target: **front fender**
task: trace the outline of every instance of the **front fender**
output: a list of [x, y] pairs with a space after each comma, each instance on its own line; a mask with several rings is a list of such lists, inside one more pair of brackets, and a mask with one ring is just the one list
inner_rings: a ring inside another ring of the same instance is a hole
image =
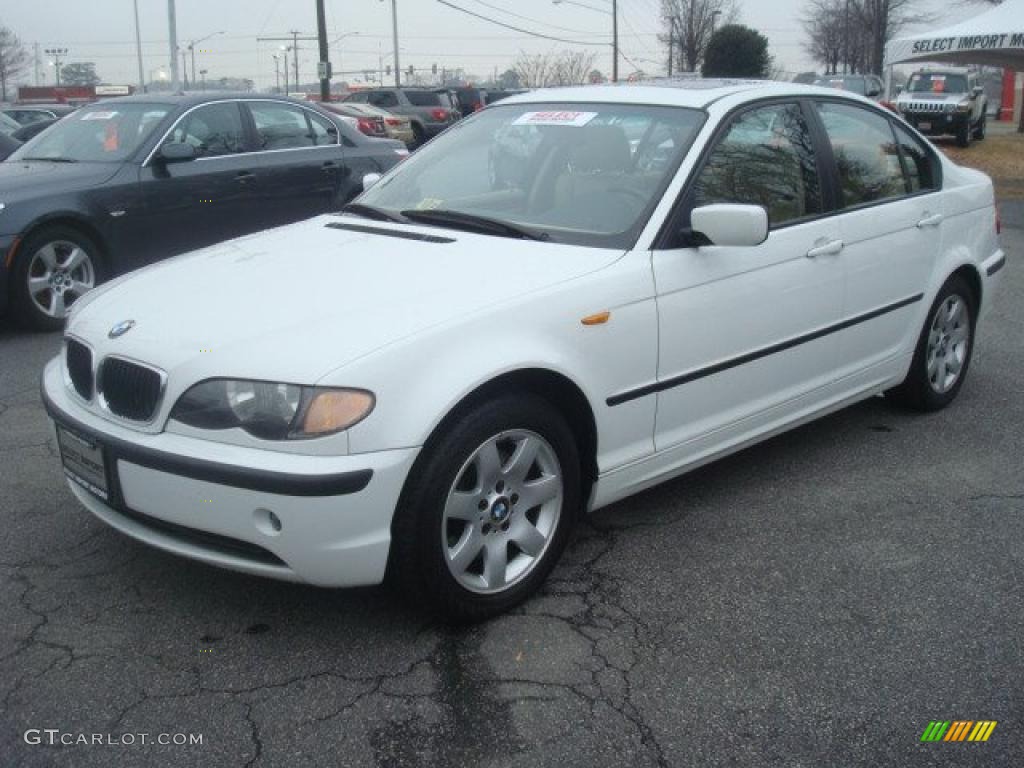
[[[524, 368], [554, 371], [575, 383], [590, 403], [598, 430], [598, 468], [601, 473], [653, 451], [654, 398], [643, 398], [610, 409], [604, 401], [612, 393], [651, 382], [657, 374], [657, 316], [649, 253], [629, 253], [603, 270], [510, 302], [498, 303], [491, 309], [435, 328], [383, 348], [326, 375], [318, 385], [363, 387], [376, 393], [377, 405], [373, 414], [350, 431], [350, 451], [356, 453], [423, 445], [444, 417], [474, 390], [504, 374]], [[608, 323], [584, 326], [581, 318], [607, 310], [611, 313]], [[495, 275], [495, 285], [479, 287], [500, 294], [500, 275]]]

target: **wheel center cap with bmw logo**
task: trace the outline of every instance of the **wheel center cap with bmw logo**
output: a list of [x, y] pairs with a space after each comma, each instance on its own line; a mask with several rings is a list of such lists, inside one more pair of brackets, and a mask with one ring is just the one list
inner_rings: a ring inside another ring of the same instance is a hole
[[134, 320], [126, 320], [118, 323], [113, 326], [108, 333], [108, 338], [115, 339], [123, 335], [133, 328], [136, 324]]
[[510, 506], [508, 500], [504, 496], [495, 501], [491, 508], [490, 514], [493, 522], [498, 523], [504, 522], [504, 520], [508, 517], [510, 510]]

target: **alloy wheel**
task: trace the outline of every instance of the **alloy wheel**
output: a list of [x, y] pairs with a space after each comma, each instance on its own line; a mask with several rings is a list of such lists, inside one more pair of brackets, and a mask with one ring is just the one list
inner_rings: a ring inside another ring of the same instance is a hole
[[66, 316], [68, 307], [77, 299], [93, 288], [96, 282], [95, 267], [89, 254], [78, 244], [65, 240], [55, 240], [45, 244], [32, 255], [27, 273], [28, 293], [36, 308], [49, 318], [62, 319]]
[[543, 557], [557, 529], [563, 501], [563, 482], [561, 469], [554, 449], [541, 435], [527, 430], [511, 430], [491, 437], [478, 447], [461, 467], [447, 497], [442, 519], [441, 540], [444, 558], [450, 572], [461, 587], [476, 593], [499, 593], [519, 582], [532, 572]]
[[971, 333], [971, 324], [969, 304], [958, 294], [950, 294], [942, 302], [937, 309], [930, 326], [926, 353], [927, 377], [930, 385], [935, 392], [944, 394], [954, 387], [959, 379], [968, 356]]

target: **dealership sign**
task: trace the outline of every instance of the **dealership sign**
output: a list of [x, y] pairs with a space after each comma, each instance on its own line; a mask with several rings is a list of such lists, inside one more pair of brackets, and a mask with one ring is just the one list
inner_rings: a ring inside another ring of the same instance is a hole
[[914, 42], [912, 50], [913, 54], [936, 53], [1013, 48], [1024, 49], [1024, 32], [1008, 33], [998, 34], [972, 35], [932, 38]]
[[97, 85], [95, 88], [95, 96], [127, 96], [131, 94], [131, 90], [130, 86], [124, 85]]

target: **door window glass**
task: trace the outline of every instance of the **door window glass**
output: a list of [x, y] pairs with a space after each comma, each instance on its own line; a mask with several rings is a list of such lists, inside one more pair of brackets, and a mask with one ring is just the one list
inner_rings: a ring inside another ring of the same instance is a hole
[[821, 103], [818, 108], [831, 144], [839, 175], [843, 207], [850, 207], [897, 197], [906, 194], [906, 187], [899, 155], [890, 122], [884, 117], [861, 107], [834, 103]]
[[307, 116], [310, 122], [311, 131], [315, 145], [320, 146], [324, 145], [337, 144], [337, 128], [328, 120], [320, 116], [307, 112]]
[[195, 149], [197, 157], [210, 157], [238, 153], [245, 150], [245, 143], [243, 127], [237, 103], [233, 102], [225, 102], [199, 107], [186, 115], [176, 124], [169, 137], [170, 142], [191, 144]]
[[249, 105], [256, 128], [261, 150], [276, 150], [316, 146], [316, 140], [305, 109], [285, 103], [269, 102], [251, 102]]
[[906, 172], [908, 189], [911, 193], [938, 188], [938, 172], [936, 160], [920, 141], [899, 125], [897, 123], [894, 127], [902, 153]]
[[821, 189], [810, 132], [799, 106], [795, 104], [779, 104], [751, 110], [737, 117], [712, 152], [696, 183], [694, 199], [695, 207], [716, 203], [730, 203], [760, 205], [766, 209], [772, 227], [819, 213], [822, 209]]
[[396, 107], [398, 104], [397, 96], [391, 92], [377, 92], [369, 95], [368, 101], [375, 106], [382, 108]]

